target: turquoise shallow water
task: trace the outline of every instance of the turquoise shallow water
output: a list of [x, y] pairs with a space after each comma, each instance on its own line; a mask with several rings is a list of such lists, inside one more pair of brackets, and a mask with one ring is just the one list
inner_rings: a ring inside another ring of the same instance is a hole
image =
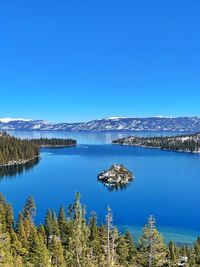
[[[21, 209], [28, 195], [32, 195], [36, 201], [37, 207], [37, 216], [36, 223], [43, 221], [45, 215], [44, 211], [48, 208], [54, 208], [58, 210], [60, 204], [64, 204], [66, 208], [73, 201], [75, 192], [81, 192], [82, 198], [82, 202], [87, 205], [88, 215], [90, 211], [95, 210], [99, 218], [99, 222], [104, 221], [108, 204], [112, 209], [114, 216], [114, 223], [119, 226], [122, 232], [128, 227], [132, 232], [136, 239], [146, 221], [148, 216], [152, 214], [156, 217], [159, 230], [163, 233], [166, 241], [172, 240], [176, 242], [191, 244], [200, 233], [200, 217], [199, 210], [200, 196], [199, 192], [200, 184], [199, 165], [200, 167], [200, 156], [186, 153], [180, 153], [150, 149], [118, 146], [109, 144], [112, 139], [118, 137], [118, 133], [100, 134], [96, 133], [91, 135], [85, 134], [56, 133], [36, 133], [37, 137], [44, 136], [71, 136], [78, 139], [79, 144], [77, 147], [56, 149], [43, 149], [40, 162], [33, 166], [29, 166], [24, 170], [19, 173], [11, 173], [1, 178], [0, 183], [1, 191], [13, 205], [16, 214]], [[135, 179], [128, 187], [123, 190], [115, 191], [111, 192], [99, 182], [97, 180], [97, 174], [114, 163], [122, 163], [134, 173]], [[31, 132], [29, 133], [15, 133], [16, 135], [26, 137], [36, 136]], [[126, 133], [123, 135], [128, 135], [131, 133]]]
[[[200, 231], [195, 231], [190, 229], [178, 227], [162, 226], [157, 225], [159, 226], [157, 227], [160, 233], [163, 235], [165, 243], [170, 243], [168, 242], [172, 241], [178, 244], [185, 244], [192, 245], [196, 240], [196, 239], [198, 235], [199, 237]], [[143, 226], [141, 225], [132, 226], [130, 225], [118, 225], [119, 229], [121, 232], [125, 232], [128, 229], [132, 234], [134, 238], [134, 241], [137, 242], [138, 238], [141, 234]]]

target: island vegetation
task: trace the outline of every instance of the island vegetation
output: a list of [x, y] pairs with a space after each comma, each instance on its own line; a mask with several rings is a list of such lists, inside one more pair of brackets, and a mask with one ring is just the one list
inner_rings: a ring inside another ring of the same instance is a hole
[[137, 137], [133, 136], [127, 137], [112, 141], [113, 144], [117, 144], [133, 146], [147, 147], [154, 148], [159, 148], [165, 150], [170, 150], [182, 152], [185, 152], [200, 153], [200, 134], [192, 134], [190, 135], [181, 135], [170, 137]]
[[27, 163], [27, 162], [32, 160], [38, 158], [40, 154], [40, 148], [43, 147], [57, 147], [72, 146], [76, 145], [76, 140], [70, 139], [61, 139], [53, 138], [49, 139], [45, 138], [35, 139], [22, 139], [14, 137], [10, 135], [5, 132], [1, 132], [3, 133], [0, 133], [0, 166], [13, 165], [18, 165]]
[[80, 194], [76, 193], [75, 202], [68, 207], [67, 216], [63, 206], [61, 206], [57, 216], [55, 210], [47, 210], [44, 224], [35, 225], [36, 207], [32, 196], [28, 198], [22, 210], [19, 214], [16, 222], [14, 221], [13, 210], [11, 205], [7, 202], [2, 194], [0, 194], [0, 266], [5, 267], [48, 267], [52, 266], [61, 267], [139, 267], [184, 266], [195, 267], [200, 266], [200, 239], [199, 237], [193, 246], [182, 245], [177, 245], [171, 242], [168, 244], [163, 243], [163, 238], [156, 228], [154, 216], [150, 216], [146, 225], [141, 235], [135, 244], [131, 234], [128, 230], [123, 234], [119, 233], [118, 229], [113, 224], [113, 214], [109, 207], [105, 219], [105, 223], [98, 224], [97, 215], [93, 212], [88, 220], [86, 220], [86, 211], [85, 206], [80, 203]]
[[118, 188], [128, 184], [133, 180], [133, 175], [126, 167], [121, 164], [113, 164], [108, 170], [104, 170], [103, 172], [98, 175], [98, 180], [100, 181], [107, 186], [113, 188]]

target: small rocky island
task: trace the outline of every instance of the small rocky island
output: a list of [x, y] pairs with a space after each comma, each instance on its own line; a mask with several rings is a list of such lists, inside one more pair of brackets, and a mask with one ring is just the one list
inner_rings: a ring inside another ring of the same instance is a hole
[[113, 164], [110, 168], [110, 169], [104, 171], [98, 175], [98, 180], [100, 181], [107, 186], [115, 188], [119, 187], [123, 187], [128, 184], [132, 181], [134, 177], [132, 173], [133, 172], [131, 172], [121, 164], [120, 165], [116, 164]]

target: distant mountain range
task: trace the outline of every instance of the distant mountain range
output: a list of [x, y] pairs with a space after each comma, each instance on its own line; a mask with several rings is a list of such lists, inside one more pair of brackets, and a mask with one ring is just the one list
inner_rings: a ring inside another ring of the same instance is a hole
[[50, 130], [55, 131], [155, 131], [178, 132], [200, 132], [200, 117], [159, 117], [137, 118], [113, 117], [108, 118], [89, 121], [90, 122], [70, 123], [52, 123], [42, 120], [20, 119], [14, 119], [6, 118], [0, 119], [0, 131], [7, 130], [23, 130], [31, 131], [35, 130], [40, 131]]

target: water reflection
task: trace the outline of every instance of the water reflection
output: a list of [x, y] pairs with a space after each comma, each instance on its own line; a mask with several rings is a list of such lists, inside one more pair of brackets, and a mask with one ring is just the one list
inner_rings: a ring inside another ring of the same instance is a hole
[[163, 136], [176, 135], [181, 133], [173, 132], [138, 132], [88, 132], [58, 131], [9, 131], [10, 134], [21, 138], [53, 138], [69, 138], [76, 139], [79, 145], [80, 144], [108, 144], [112, 143], [113, 140], [123, 138], [131, 135], [136, 136], [144, 137], [148, 136]]
[[37, 158], [30, 161], [25, 163], [25, 164], [16, 165], [6, 166], [0, 167], [0, 179], [9, 178], [13, 178], [11, 177], [15, 176], [19, 174], [22, 174], [24, 172], [28, 172], [30, 170], [39, 163], [39, 158]]
[[99, 180], [98, 181], [102, 183], [105, 188], [110, 192], [117, 191], [123, 191], [130, 185], [128, 184], [119, 184], [111, 185], [107, 185], [104, 183], [102, 182], [104, 181]]

